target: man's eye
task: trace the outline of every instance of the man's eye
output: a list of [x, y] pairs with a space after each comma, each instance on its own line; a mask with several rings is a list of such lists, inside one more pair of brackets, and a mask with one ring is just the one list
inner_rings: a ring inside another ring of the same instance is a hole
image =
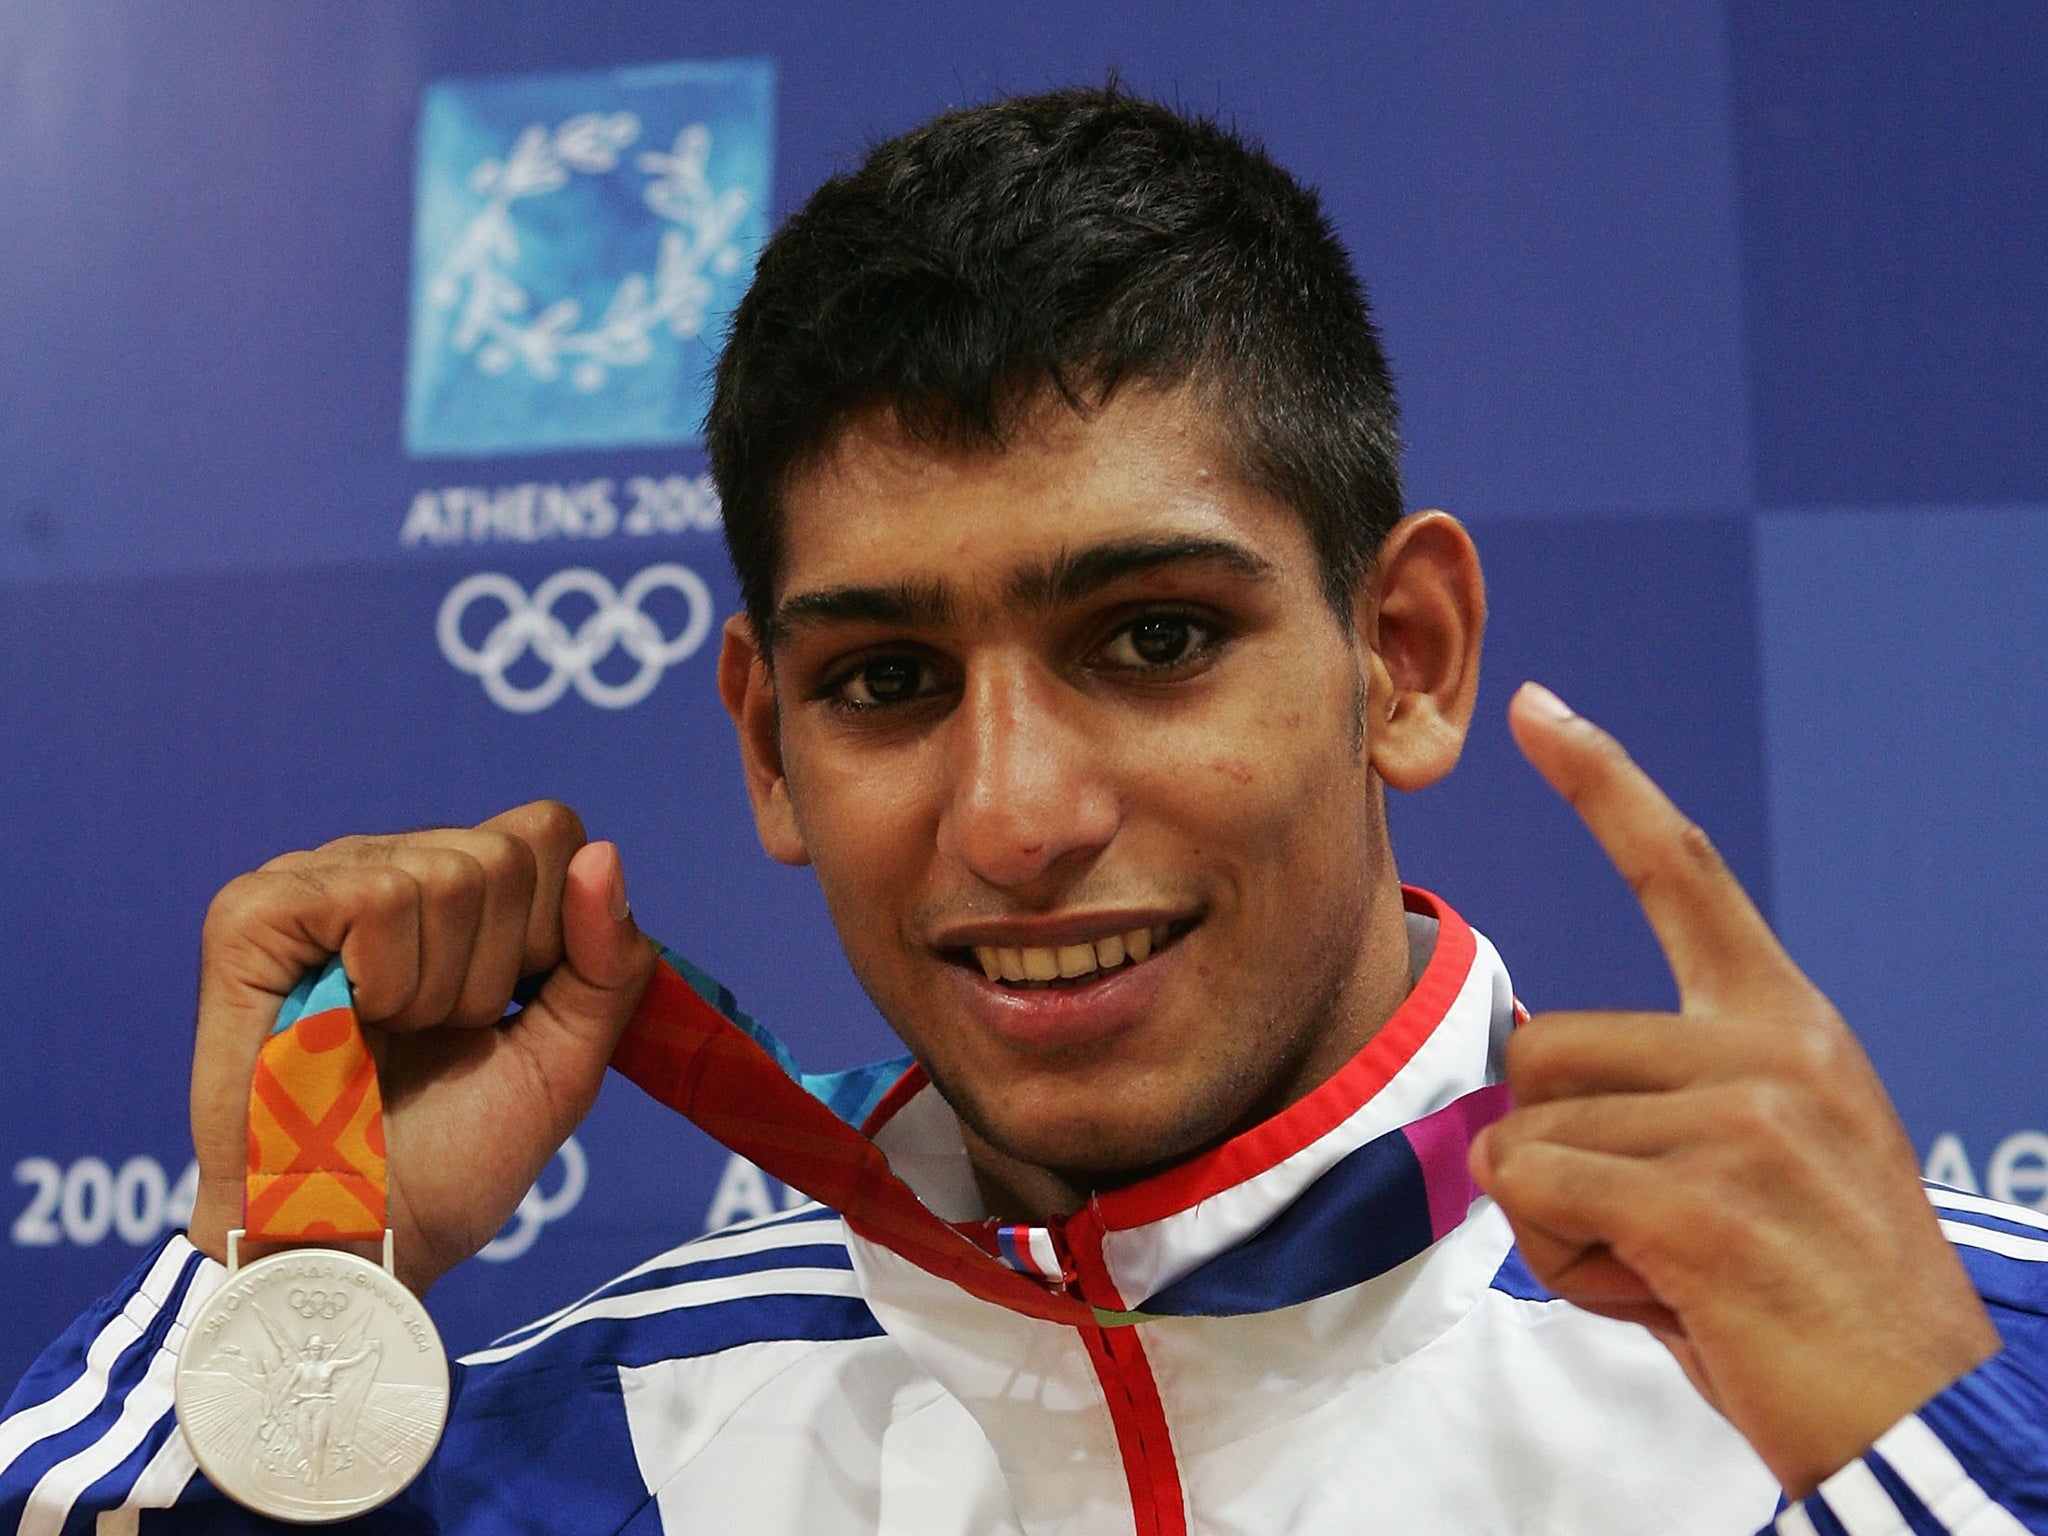
[[1145, 615], [1125, 625], [1111, 636], [1103, 651], [1103, 660], [1110, 666], [1141, 670], [1164, 669], [1184, 663], [1206, 651], [1216, 640], [1214, 628], [1189, 615], [1168, 613]]
[[912, 656], [882, 655], [866, 659], [841, 676], [831, 689], [832, 698], [843, 704], [858, 709], [905, 703], [935, 691], [933, 670], [928, 663]]

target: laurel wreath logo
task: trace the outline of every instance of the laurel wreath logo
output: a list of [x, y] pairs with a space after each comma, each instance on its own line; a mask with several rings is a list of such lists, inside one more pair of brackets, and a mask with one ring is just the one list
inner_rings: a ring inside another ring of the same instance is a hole
[[680, 341], [701, 335], [714, 291], [710, 276], [730, 276], [744, 259], [732, 237], [751, 204], [744, 188], [713, 189], [707, 175], [713, 136], [702, 122], [684, 125], [667, 151], [643, 150], [634, 163], [647, 177], [642, 200], [669, 226], [660, 234], [654, 270], [625, 275], [601, 314], [587, 327], [581, 302], [564, 297], [534, 312], [535, 299], [514, 275], [522, 254], [513, 205], [557, 191], [577, 176], [614, 174], [622, 153], [641, 139], [642, 123], [632, 112], [578, 114], [552, 127], [532, 123], [520, 133], [507, 157], [479, 162], [468, 179], [472, 191], [486, 198], [427, 287], [429, 303], [456, 316], [448, 344], [490, 376], [521, 366], [537, 380], [552, 381], [566, 373], [573, 387], [588, 394], [603, 387], [613, 371], [641, 365], [653, 355], [655, 335], [664, 328]]

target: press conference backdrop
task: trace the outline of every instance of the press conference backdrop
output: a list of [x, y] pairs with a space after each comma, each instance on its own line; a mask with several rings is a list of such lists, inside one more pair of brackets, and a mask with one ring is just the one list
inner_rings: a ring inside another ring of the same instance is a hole
[[[621, 846], [642, 923], [719, 974], [819, 1067], [892, 1049], [837, 951], [812, 883], [759, 853], [713, 683], [716, 626], [736, 603], [698, 437], [708, 366], [766, 232], [863, 145], [953, 104], [1104, 76], [1237, 122], [1320, 190], [1371, 285], [1404, 392], [1411, 500], [1463, 514], [1482, 544], [1495, 608], [1477, 729], [1450, 782], [1395, 808], [1400, 865], [1497, 939], [1530, 1006], [1663, 1004], [1670, 982], [1625, 889], [1512, 751], [1500, 713], [1513, 684], [1533, 674], [1615, 728], [1715, 837], [1803, 962], [1861, 1030], [1935, 1174], [2048, 1207], [2048, 1119], [2038, 998], [2048, 827], [2038, 768], [2048, 744], [2048, 14], [2035, 4], [1680, 0], [1303, 6], [559, 0], [0, 2], [0, 1199], [0, 1380], [182, 1216], [193, 1186], [184, 1101], [200, 916], [217, 886], [274, 853], [358, 830], [470, 821], [532, 796], [561, 796]], [[500, 1238], [430, 1298], [454, 1345], [465, 1349], [706, 1226], [774, 1208], [787, 1193], [616, 1080]]]

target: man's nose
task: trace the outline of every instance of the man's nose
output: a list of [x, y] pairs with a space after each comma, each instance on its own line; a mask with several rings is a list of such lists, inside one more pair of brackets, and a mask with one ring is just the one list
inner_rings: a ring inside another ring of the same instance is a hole
[[1025, 887], [1061, 864], [1104, 847], [1116, 833], [1120, 815], [1118, 798], [1103, 771], [1104, 743], [1084, 718], [1085, 703], [1058, 677], [1029, 662], [987, 664], [970, 670], [952, 725], [950, 794], [937, 831], [940, 854], [958, 861], [983, 881], [1001, 888]]

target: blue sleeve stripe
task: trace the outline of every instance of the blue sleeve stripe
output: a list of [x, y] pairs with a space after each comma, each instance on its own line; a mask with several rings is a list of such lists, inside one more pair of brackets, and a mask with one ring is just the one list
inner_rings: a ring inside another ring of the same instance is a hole
[[[108, 1470], [91, 1482], [74, 1502], [74, 1513], [69, 1523], [76, 1525], [84, 1513], [98, 1514], [113, 1509], [151, 1507], [141, 1490], [142, 1477], [173, 1447], [177, 1448], [168, 1459], [191, 1465], [189, 1449], [172, 1412], [168, 1412], [149, 1427], [138, 1444]], [[161, 1503], [173, 1502], [189, 1477], [189, 1472]]]
[[559, 1404], [601, 1389], [606, 1400], [617, 1398], [621, 1368], [642, 1368], [659, 1363], [701, 1358], [756, 1343], [853, 1343], [886, 1337], [866, 1302], [858, 1296], [784, 1294], [746, 1297], [635, 1318], [590, 1320], [588, 1326], [503, 1366], [468, 1372], [464, 1418], [478, 1423], [501, 1420], [510, 1414], [542, 1414], [533, 1404]]
[[1878, 1476], [1871, 1461], [1859, 1459], [1838, 1470], [1807, 1502], [1816, 1512], [1816, 1528], [1824, 1526], [1817, 1512], [1823, 1507], [1849, 1536], [1939, 1536], [1947, 1536], [1946, 1528], [1934, 1520], [1922, 1504], [1902, 1487], [1903, 1504], [1893, 1498]]
[[2005, 1257], [2032, 1262], [2048, 1262], [2048, 1239], [2022, 1236], [1996, 1228], [1976, 1225], [1951, 1219], [1942, 1219], [1938, 1223], [1942, 1232], [1952, 1244], [1982, 1249]]
[[623, 1296], [682, 1282], [744, 1275], [763, 1276], [762, 1290], [772, 1289], [771, 1276], [778, 1272], [829, 1269], [852, 1270], [852, 1259], [843, 1244], [830, 1240], [765, 1252], [741, 1252], [722, 1257], [705, 1257], [673, 1269], [638, 1276], [631, 1282], [613, 1282], [602, 1289], [597, 1296]]
[[[1790, 1536], [1861, 1536], [1847, 1528], [1819, 1496], [1815, 1495], [1800, 1504], [1791, 1506], [1778, 1516], [1778, 1529]], [[1897, 1536], [1896, 1531], [1887, 1531], [1885, 1536]]]
[[1972, 1477], [1949, 1446], [1916, 1414], [1901, 1421], [1877, 1441], [1872, 1454], [1886, 1465], [1938, 1523], [1935, 1529], [1969, 1532], [1969, 1536], [2026, 1536], [2026, 1528], [2014, 1515], [1993, 1500]]
[[1782, 1536], [1976, 1536], [2027, 1536], [2028, 1527], [1984, 1491], [1939, 1436], [1916, 1416], [1909, 1416], [1878, 1440], [1869, 1455], [1834, 1474], [1809, 1498], [1780, 1512], [1770, 1529]]
[[0, 1479], [30, 1447], [81, 1425], [105, 1401], [124, 1357], [149, 1333], [167, 1304], [174, 1304], [189, 1287], [190, 1274], [201, 1262], [199, 1254], [187, 1244], [176, 1240], [166, 1244], [150, 1262], [141, 1283], [116, 1313], [100, 1327], [82, 1352], [82, 1370], [51, 1396], [19, 1410], [0, 1424]]
[[[168, 1297], [142, 1329], [141, 1336], [118, 1355], [105, 1375], [92, 1381], [99, 1394], [82, 1419], [24, 1449], [0, 1480], [6, 1509], [17, 1509], [57, 1466], [102, 1441], [121, 1422], [131, 1394], [141, 1388], [167, 1349], [175, 1357], [184, 1319], [218, 1282], [219, 1268], [200, 1260], [183, 1265]], [[64, 1368], [76, 1366], [75, 1346], [83, 1332], [74, 1330], [71, 1350], [60, 1350]], [[123, 1311], [137, 1299], [132, 1295], [121, 1304]]]
[[29, 1495], [16, 1536], [60, 1536], [80, 1496], [140, 1451], [155, 1431], [169, 1434], [173, 1412], [173, 1382], [176, 1366], [176, 1350], [192, 1312], [199, 1306], [199, 1288], [187, 1283], [179, 1300], [176, 1320], [159, 1349], [153, 1351], [141, 1381], [125, 1395], [110, 1428], [45, 1471]]
[[[493, 1341], [493, 1346], [507, 1344], [541, 1330], [600, 1297], [648, 1288], [661, 1280], [696, 1271], [699, 1267], [718, 1266], [743, 1256], [799, 1250], [811, 1251], [801, 1267], [815, 1267], [818, 1262], [830, 1262], [815, 1251], [830, 1246], [845, 1255], [838, 1214], [817, 1206], [806, 1206], [793, 1212], [781, 1213], [728, 1227], [659, 1254], [599, 1286], [568, 1305], [510, 1331]], [[758, 1268], [768, 1268], [775, 1261], [766, 1259]]]
[[2007, 1226], [2048, 1232], [2048, 1214], [2031, 1208], [1950, 1189], [1942, 1186], [1928, 1186], [1929, 1201], [1938, 1208], [1965, 1218], [1988, 1218]]
[[1952, 1536], [1949, 1526], [1941, 1520], [1916, 1496], [1886, 1459], [1873, 1450], [1865, 1459], [1873, 1476], [1914, 1536]]
[[624, 1276], [538, 1324], [528, 1326], [495, 1340], [491, 1348], [518, 1347], [537, 1340], [542, 1331], [552, 1334], [556, 1323], [576, 1321], [580, 1315], [590, 1315], [599, 1304], [662, 1291], [672, 1292], [681, 1284], [748, 1276], [758, 1282], [750, 1289], [763, 1295], [775, 1291], [777, 1275], [814, 1273], [820, 1270], [852, 1271], [852, 1259], [842, 1244], [833, 1242], [769, 1253], [745, 1253], [693, 1263], [685, 1267], [635, 1275], [629, 1282]]
[[[165, 1438], [134, 1481], [122, 1506], [134, 1508], [166, 1508], [178, 1502], [188, 1488], [194, 1484], [198, 1468], [183, 1434], [171, 1434]], [[210, 1489], [210, 1485], [200, 1480], [200, 1487]]]
[[602, 1296], [581, 1306], [537, 1332], [506, 1344], [496, 1345], [463, 1357], [463, 1364], [474, 1367], [488, 1365], [514, 1357], [579, 1324], [604, 1320], [643, 1318], [732, 1300], [784, 1296], [861, 1297], [857, 1283], [849, 1268], [818, 1268], [810, 1269], [780, 1269], [757, 1275], [742, 1275], [690, 1281], [621, 1295]]

